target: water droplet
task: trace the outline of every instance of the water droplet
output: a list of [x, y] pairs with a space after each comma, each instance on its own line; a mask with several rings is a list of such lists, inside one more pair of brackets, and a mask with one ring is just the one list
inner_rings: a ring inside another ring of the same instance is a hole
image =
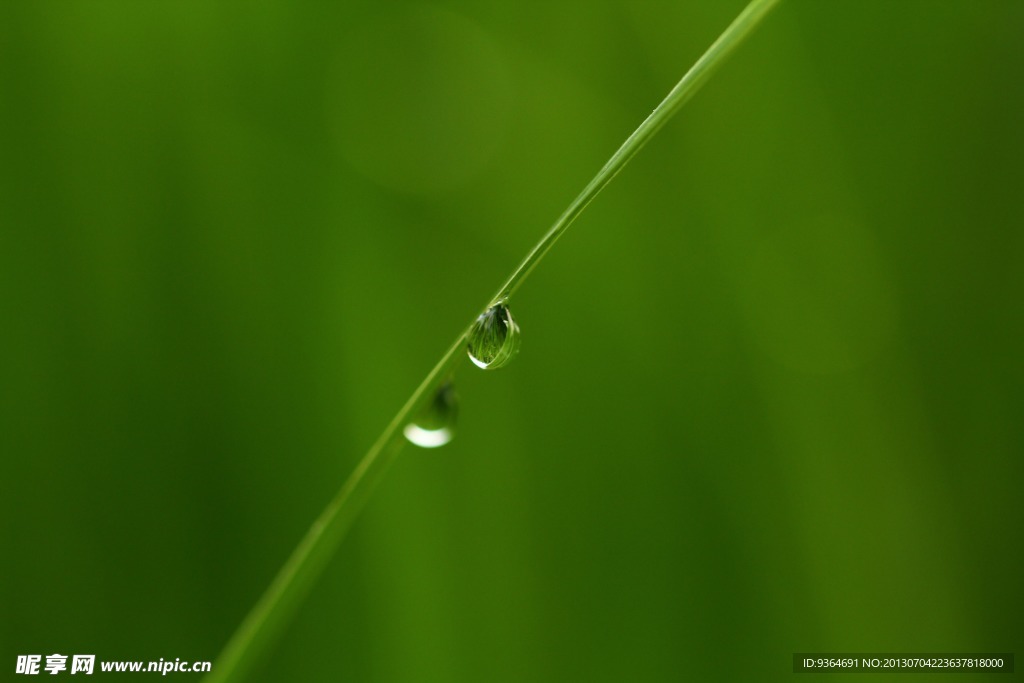
[[508, 308], [504, 303], [496, 303], [479, 316], [469, 333], [468, 354], [473, 363], [483, 369], [496, 369], [507, 365], [519, 351], [521, 340], [521, 333]]
[[425, 448], [434, 448], [442, 446], [450, 442], [454, 436], [454, 431], [458, 408], [458, 396], [455, 391], [453, 382], [449, 380], [441, 384], [431, 401], [425, 406], [414, 420], [405, 426], [403, 433], [408, 440], [415, 445]]

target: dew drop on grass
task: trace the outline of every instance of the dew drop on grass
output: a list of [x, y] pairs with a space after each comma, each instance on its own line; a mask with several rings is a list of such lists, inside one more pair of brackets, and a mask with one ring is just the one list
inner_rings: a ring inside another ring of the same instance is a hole
[[479, 316], [469, 333], [468, 354], [474, 364], [483, 369], [495, 369], [503, 367], [509, 363], [519, 351], [521, 340], [521, 333], [508, 308], [504, 303], [496, 303]]
[[415, 445], [425, 448], [434, 448], [442, 446], [450, 442], [454, 436], [454, 432], [458, 409], [458, 397], [452, 381], [448, 380], [441, 384], [431, 401], [425, 406], [414, 420], [405, 426], [403, 432], [408, 441]]

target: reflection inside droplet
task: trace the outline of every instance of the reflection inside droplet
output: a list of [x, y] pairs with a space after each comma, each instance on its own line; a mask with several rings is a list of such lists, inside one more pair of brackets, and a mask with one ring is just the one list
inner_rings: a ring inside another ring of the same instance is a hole
[[508, 364], [518, 353], [521, 341], [520, 330], [507, 306], [503, 302], [495, 304], [482, 313], [477, 319], [469, 333], [467, 351], [472, 363], [483, 369], [498, 369]]

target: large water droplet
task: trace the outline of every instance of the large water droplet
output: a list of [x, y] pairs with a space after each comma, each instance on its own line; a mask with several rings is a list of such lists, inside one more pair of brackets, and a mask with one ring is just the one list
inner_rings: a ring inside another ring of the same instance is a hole
[[440, 385], [431, 401], [425, 406], [414, 420], [405, 426], [403, 433], [408, 440], [415, 445], [425, 448], [434, 448], [442, 446], [450, 442], [454, 436], [454, 431], [458, 408], [458, 397], [451, 379]]
[[468, 354], [473, 363], [483, 369], [496, 369], [507, 365], [519, 351], [521, 340], [521, 333], [508, 308], [503, 302], [490, 307], [479, 316], [469, 333]]

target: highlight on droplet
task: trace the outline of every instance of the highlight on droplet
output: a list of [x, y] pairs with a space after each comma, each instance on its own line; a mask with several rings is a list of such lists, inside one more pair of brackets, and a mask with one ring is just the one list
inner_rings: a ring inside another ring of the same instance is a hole
[[445, 427], [438, 429], [426, 429], [414, 423], [408, 423], [404, 429], [404, 435], [408, 441], [417, 446], [424, 448], [436, 448], [445, 445], [451, 441], [454, 435], [452, 430]]

